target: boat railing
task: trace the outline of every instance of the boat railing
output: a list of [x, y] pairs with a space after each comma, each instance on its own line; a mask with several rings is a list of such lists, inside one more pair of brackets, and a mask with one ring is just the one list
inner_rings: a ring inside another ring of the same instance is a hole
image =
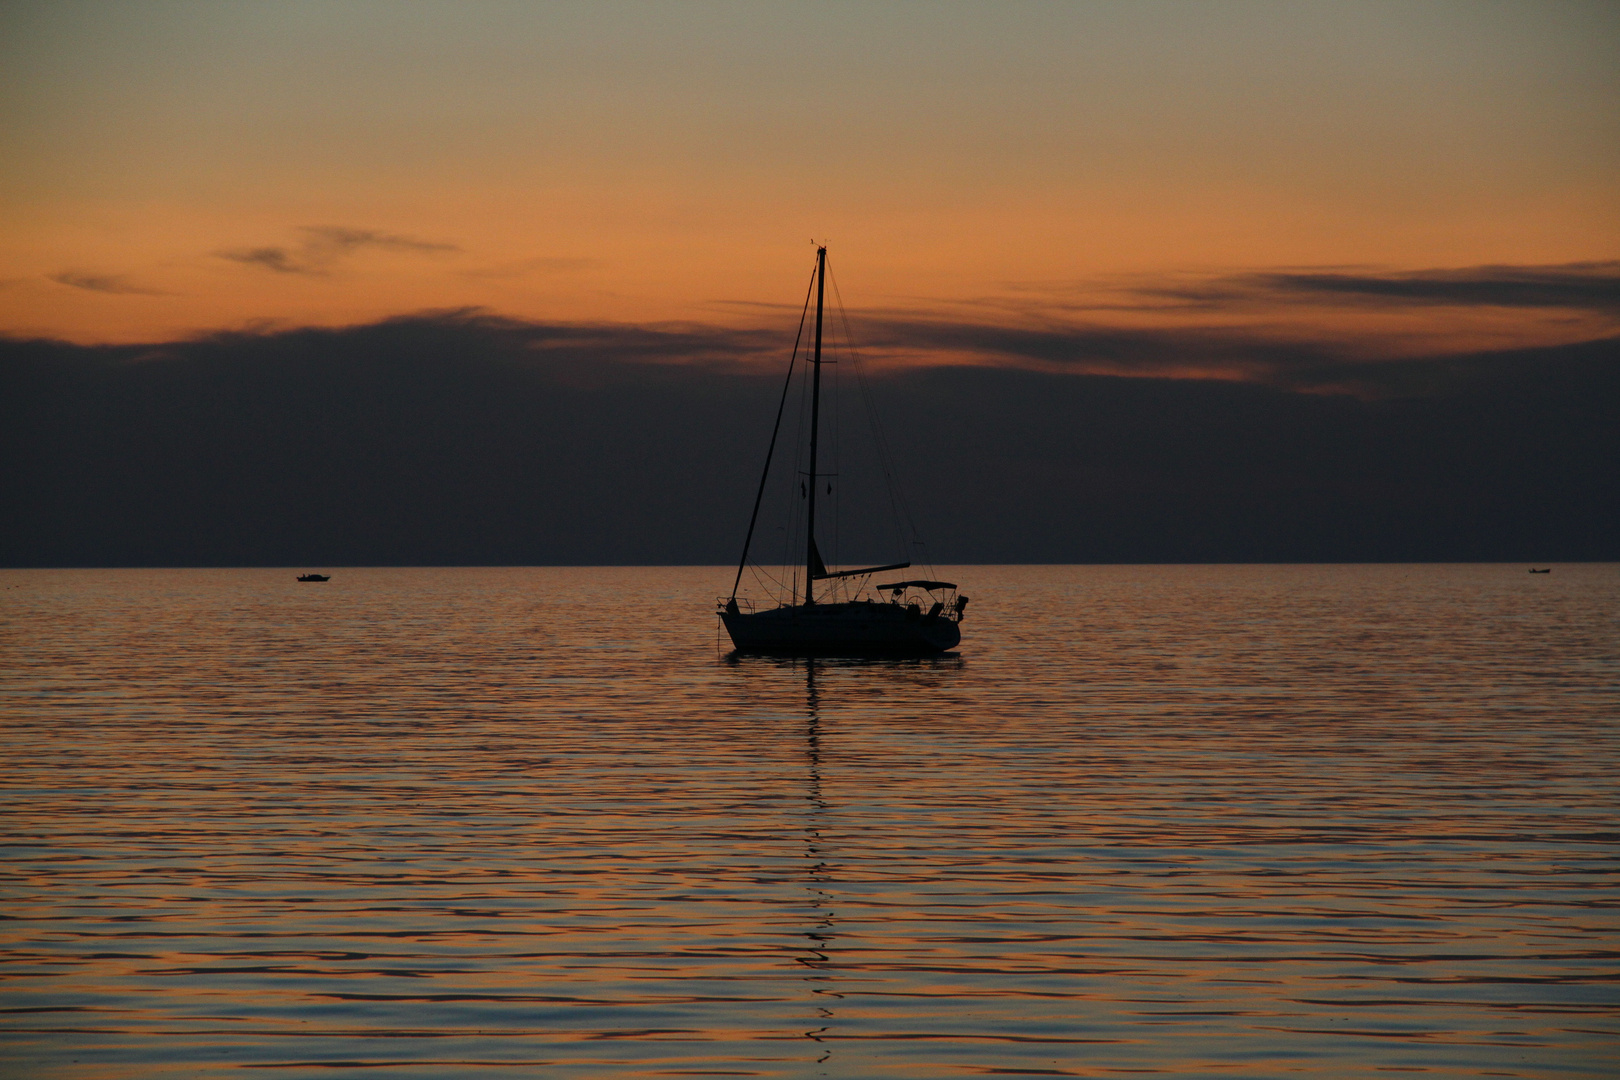
[[886, 589], [870, 591], [877, 594], [877, 602], [892, 604], [908, 608], [914, 608], [930, 617], [942, 617], [959, 621], [968, 602], [967, 598], [961, 596], [955, 587], [930, 589], [917, 586], [910, 586], [901, 590]]
[[[858, 589], [858, 595], [850, 595], [818, 598], [818, 603], [867, 603], [891, 605], [903, 608], [915, 608], [919, 614], [959, 621], [968, 602], [954, 587], [929, 589], [912, 586], [901, 590], [866, 588]], [[768, 601], [759, 602], [743, 597], [716, 596], [717, 610], [728, 611], [734, 600], [736, 613], [753, 614], [759, 611], [781, 607], [779, 603]]]

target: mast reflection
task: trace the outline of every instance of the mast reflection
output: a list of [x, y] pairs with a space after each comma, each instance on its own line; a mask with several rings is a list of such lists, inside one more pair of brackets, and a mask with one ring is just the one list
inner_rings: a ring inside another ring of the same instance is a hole
[[832, 870], [827, 860], [821, 830], [828, 807], [823, 794], [821, 769], [822, 761], [820, 698], [816, 683], [817, 665], [813, 658], [805, 662], [806, 680], [806, 699], [807, 813], [805, 821], [806, 888], [810, 899], [812, 925], [803, 934], [806, 944], [797, 962], [807, 968], [804, 977], [810, 985], [820, 1026], [805, 1032], [806, 1037], [818, 1044], [817, 1065], [826, 1065], [831, 1055], [831, 1045], [826, 1041], [834, 1014], [831, 1008], [834, 999], [843, 997], [833, 987], [833, 963], [828, 954], [835, 937], [835, 914], [832, 908]]

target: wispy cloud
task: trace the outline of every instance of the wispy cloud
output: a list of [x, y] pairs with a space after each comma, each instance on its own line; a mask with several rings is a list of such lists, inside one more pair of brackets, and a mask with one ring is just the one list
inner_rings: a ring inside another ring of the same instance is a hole
[[323, 276], [343, 259], [365, 249], [402, 253], [431, 255], [451, 253], [461, 250], [458, 245], [367, 229], [329, 225], [300, 227], [297, 231], [302, 237], [296, 245], [276, 245], [228, 249], [215, 252], [221, 258], [270, 270], [277, 273]]
[[1343, 363], [1343, 356], [1329, 344], [1303, 341], [1279, 341], [1275, 337], [1238, 328], [1130, 328], [1087, 326], [1033, 328], [1013, 324], [934, 317], [879, 317], [860, 320], [863, 345], [879, 352], [957, 357], [964, 362], [1126, 377], [1192, 377], [1293, 384], [1313, 369]]
[[1324, 303], [1578, 309], [1599, 312], [1620, 312], [1620, 261], [1525, 266], [1499, 265], [1397, 272], [1296, 270], [1235, 275], [1188, 285], [1149, 286], [1139, 291], [1151, 297], [1209, 303], [1304, 301]]
[[970, 364], [1125, 377], [1216, 379], [1249, 382], [1303, 392], [1346, 392], [1368, 397], [1428, 392], [1435, 380], [1454, 385], [1478, 365], [1450, 366], [1445, 356], [1502, 356], [1541, 346], [1592, 342], [1612, 355], [1620, 334], [1620, 261], [1386, 271], [1349, 268], [1292, 269], [1191, 278], [1129, 279], [1021, 290], [1012, 297], [952, 306], [857, 312], [856, 332], [873, 355], [911, 362]]
[[1348, 387], [1358, 394], [1396, 387], [1373, 369], [1415, 358], [1483, 354], [1620, 339], [1620, 260], [1583, 263], [1405, 270], [1346, 267], [1292, 268], [1221, 274], [1146, 275], [1071, 282], [1021, 282], [999, 295], [941, 306], [915, 297], [908, 307], [860, 312], [855, 322], [866, 346], [915, 361], [981, 364], [1136, 377], [1184, 377], [1238, 380], [1311, 391]]
[[[957, 357], [963, 363], [1057, 373], [1128, 378], [1215, 380], [1250, 383], [1293, 392], [1343, 394], [1366, 399], [1419, 396], [1448, 392], [1483, 379], [1537, 379], [1535, 365], [1552, 347], [1512, 348], [1456, 353], [1446, 351], [1372, 358], [1331, 339], [1280, 338], [1271, 333], [1242, 327], [1030, 329], [1022, 326], [938, 318], [889, 318], [862, 319], [863, 344], [878, 354]], [[1620, 336], [1612, 335], [1557, 347], [1615, 371], [1620, 359]]]
[[295, 255], [284, 247], [267, 247], [226, 250], [218, 252], [219, 257], [246, 264], [257, 265], [281, 273], [301, 274], [318, 272], [297, 259]]
[[446, 253], [460, 250], [457, 245], [445, 242], [427, 241], [402, 235], [385, 233], [374, 230], [334, 226], [308, 226], [299, 229], [306, 237], [305, 248], [344, 253], [367, 247], [422, 253]]
[[48, 276], [49, 280], [70, 287], [107, 294], [157, 296], [170, 295], [164, 292], [135, 284], [123, 275], [100, 274], [77, 271], [63, 271]]

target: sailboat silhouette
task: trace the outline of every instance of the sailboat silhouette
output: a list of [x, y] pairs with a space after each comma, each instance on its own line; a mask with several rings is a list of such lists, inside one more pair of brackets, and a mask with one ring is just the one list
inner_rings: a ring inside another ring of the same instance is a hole
[[763, 608], [737, 596], [763, 500], [798, 351], [796, 342], [732, 591], [721, 600], [719, 614], [738, 652], [810, 655], [928, 654], [948, 651], [961, 641], [960, 625], [969, 599], [958, 594], [956, 584], [924, 577], [876, 584], [871, 594], [864, 591], [872, 575], [911, 568], [910, 560], [845, 570], [832, 570], [826, 565], [816, 541], [817, 494], [826, 475], [819, 471], [824, 314], [827, 272], [827, 247], [819, 245], [813, 280], [816, 306], [810, 387], [808, 472], [797, 484], [805, 506], [804, 584], [802, 594], [794, 586], [782, 602]]

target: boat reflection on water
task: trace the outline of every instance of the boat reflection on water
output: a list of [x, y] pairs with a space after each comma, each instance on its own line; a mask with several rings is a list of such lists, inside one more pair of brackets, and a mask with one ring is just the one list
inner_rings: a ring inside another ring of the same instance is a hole
[[851, 689], [853, 679], [861, 683], [860, 697], [866, 697], [873, 677], [881, 677], [892, 688], [895, 682], [932, 683], [936, 676], [963, 670], [967, 662], [956, 654], [926, 657], [790, 657], [761, 655], [735, 650], [724, 655], [723, 662], [750, 683], [759, 677], [785, 698], [790, 694], [797, 712], [797, 695], [790, 684], [802, 673], [804, 690], [802, 722], [804, 784], [802, 824], [803, 862], [799, 884], [808, 907], [791, 954], [794, 963], [800, 967], [813, 1010], [801, 1035], [815, 1044], [813, 1060], [821, 1076], [835, 1075], [831, 1070], [837, 1008], [851, 982], [863, 980], [861, 961], [840, 960], [834, 949], [839, 937], [838, 905], [851, 899], [838, 891], [838, 854], [837, 807], [827, 799], [827, 781], [837, 781], [837, 750], [828, 744], [827, 707], [830, 689], [836, 704], [838, 688]]
[[807, 812], [805, 822], [805, 880], [811, 911], [811, 926], [803, 933], [806, 943], [796, 961], [806, 969], [804, 979], [811, 984], [811, 995], [816, 1004], [816, 1026], [805, 1032], [806, 1037], [818, 1044], [820, 1052], [814, 1063], [825, 1066], [831, 1057], [831, 1045], [827, 1040], [834, 1017], [831, 1004], [844, 996], [834, 988], [834, 966], [828, 952], [835, 938], [835, 914], [833, 910], [832, 867], [827, 858], [822, 835], [822, 824], [828, 808], [822, 789], [821, 764], [822, 759], [820, 705], [816, 682], [816, 660], [805, 660], [806, 706]]

